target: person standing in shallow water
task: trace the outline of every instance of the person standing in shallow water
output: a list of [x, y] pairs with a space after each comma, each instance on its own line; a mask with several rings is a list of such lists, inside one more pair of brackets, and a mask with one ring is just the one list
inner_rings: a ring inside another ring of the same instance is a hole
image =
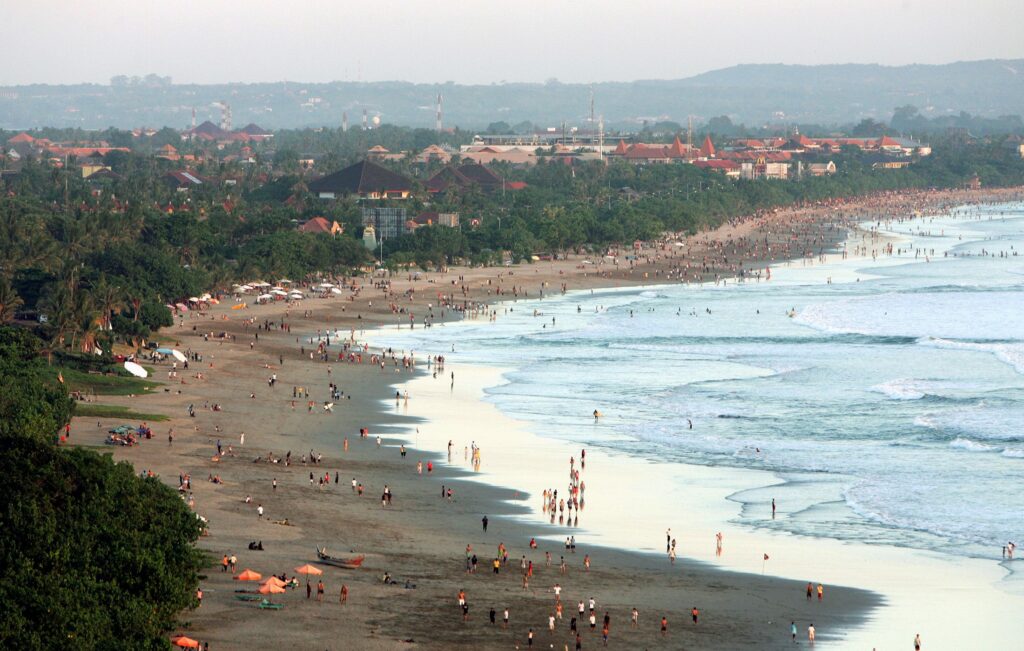
[[489, 520], [487, 516], [485, 514], [482, 519], [482, 528], [483, 532], [486, 532], [487, 530]]

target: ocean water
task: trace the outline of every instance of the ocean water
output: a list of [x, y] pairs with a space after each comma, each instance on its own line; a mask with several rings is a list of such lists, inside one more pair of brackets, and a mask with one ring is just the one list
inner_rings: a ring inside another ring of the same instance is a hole
[[[873, 544], [890, 544], [991, 559], [1008, 540], [1024, 542], [1024, 261], [1024, 205], [964, 208], [944, 215], [871, 225], [898, 238], [901, 255], [837, 259], [824, 265], [775, 267], [772, 281], [694, 286], [680, 285], [573, 293], [503, 304], [497, 322], [470, 322], [377, 339], [422, 354], [443, 353], [460, 362], [509, 368], [503, 384], [488, 389], [486, 399], [539, 435], [663, 462], [765, 470], [765, 486], [733, 494], [738, 524]], [[773, 498], [785, 507], [785, 517], [766, 521], [763, 506]], [[598, 424], [579, 425], [597, 408], [604, 416]]]

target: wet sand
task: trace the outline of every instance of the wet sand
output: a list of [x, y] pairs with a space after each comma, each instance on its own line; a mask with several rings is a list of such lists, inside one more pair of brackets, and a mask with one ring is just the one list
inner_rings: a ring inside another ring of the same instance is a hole
[[[549, 291], [662, 281], [681, 262], [662, 247], [648, 247], [632, 270], [623, 262], [583, 266], [582, 257], [511, 268], [470, 269], [393, 278], [387, 293], [366, 283], [336, 299], [310, 299], [289, 307], [279, 303], [233, 311], [228, 301], [200, 315], [190, 312], [160, 338], [204, 357], [174, 379], [168, 379], [169, 362], [155, 367], [163, 388], [146, 397], [104, 397], [101, 402], [170, 415], [172, 421], [154, 425], [155, 437], [132, 448], [105, 448], [140, 471], [151, 470], [175, 487], [180, 473], [190, 473], [196, 512], [209, 520], [209, 533], [199, 544], [212, 554], [201, 609], [184, 614], [182, 631], [219, 649], [294, 647], [335, 649], [450, 648], [526, 648], [527, 630], [532, 627], [538, 648], [575, 648], [567, 627], [579, 599], [597, 599], [598, 632], [581, 625], [584, 650], [600, 645], [600, 621], [606, 610], [612, 617], [610, 648], [778, 648], [790, 646], [789, 620], [801, 622], [799, 639], [806, 640], [806, 621], [816, 623], [819, 645], [835, 640], [882, 603], [876, 595], [852, 588], [828, 586], [825, 601], [805, 601], [803, 583], [728, 571], [688, 559], [684, 548], [673, 567], [663, 556], [579, 545], [564, 577], [557, 570], [565, 528], [529, 525], [514, 518], [536, 497], [474, 481], [465, 467], [415, 450], [417, 407], [395, 406], [393, 386], [406, 383], [414, 374], [388, 362], [384, 369], [368, 364], [309, 361], [307, 338], [318, 329], [360, 330], [417, 323], [432, 312], [437, 320], [461, 316], [438, 304], [441, 293], [467, 318], [487, 318], [486, 303], [516, 290], [536, 295], [544, 282]], [[315, 560], [314, 546], [326, 544], [333, 554], [366, 554], [363, 569], [345, 570], [324, 566], [325, 600], [307, 600], [303, 588], [272, 598], [286, 607], [280, 612], [260, 610], [235, 598], [235, 590], [256, 587], [232, 580], [218, 567], [221, 554], [236, 554], [241, 568], [278, 574]], [[745, 237], [749, 243], [771, 231], [792, 243], [788, 250], [815, 254], [837, 230], [834, 208], [799, 213], [791, 223], [781, 214], [731, 225], [710, 237], [692, 237], [685, 248], [691, 258], [719, 251]], [[102, 447], [105, 430], [121, 421], [75, 419], [71, 442]], [[554, 610], [553, 584], [561, 583], [564, 615], [553, 636], [547, 632], [547, 618]], [[509, 548], [510, 563], [495, 577], [488, 566], [500, 541]], [[321, 409], [330, 381], [347, 394], [329, 414]], [[292, 387], [308, 387], [316, 403], [311, 413], [301, 397], [292, 410]], [[536, 572], [524, 590], [517, 560], [525, 553]], [[465, 572], [465, 546], [470, 543], [481, 561], [476, 575]], [[466, 589], [471, 615], [465, 623], [455, 600], [460, 587]], [[701, 278], [731, 272], [725, 262], [699, 269]], [[271, 452], [279, 458], [292, 451], [292, 465], [253, 461]], [[331, 483], [322, 489], [309, 481], [309, 473], [330, 475]], [[298, 459], [312, 450], [323, 455], [322, 464], [302, 464]], [[393, 505], [382, 508], [380, 496], [385, 483], [393, 490]], [[745, 243], [748, 263], [759, 262], [764, 253]], [[641, 627], [629, 628], [629, 609], [641, 611]], [[691, 624], [688, 610], [695, 605], [703, 611], [698, 625]], [[433, 462], [433, 473], [417, 474], [416, 462]], [[215, 461], [217, 440], [234, 449]], [[349, 587], [348, 604], [338, 605], [341, 583]], [[508, 630], [499, 625], [503, 608], [512, 611]], [[454, 500], [441, 499], [441, 485], [454, 487]], [[365, 486], [361, 498], [349, 486], [354, 477]], [[529, 473], [531, 456], [527, 450], [517, 462]], [[387, 570], [400, 585], [383, 585], [380, 577]], [[662, 638], [657, 621], [668, 617], [669, 634]], [[247, 551], [248, 542], [262, 540], [265, 551]], [[494, 606], [499, 624], [491, 627], [486, 612]], [[590, 554], [594, 567], [583, 572], [582, 556]], [[413, 443], [402, 458], [399, 437]], [[479, 519], [486, 513], [491, 519], [485, 535]], [[962, 201], [972, 197], [945, 196], [935, 201]], [[529, 551], [529, 538], [537, 537], [541, 547]], [[277, 386], [270, 389], [266, 378], [277, 373]], [[552, 568], [545, 565], [544, 551], [553, 554]], [[265, 320], [274, 322], [270, 330], [257, 329]], [[197, 409], [193, 419], [185, 411], [190, 403]]]

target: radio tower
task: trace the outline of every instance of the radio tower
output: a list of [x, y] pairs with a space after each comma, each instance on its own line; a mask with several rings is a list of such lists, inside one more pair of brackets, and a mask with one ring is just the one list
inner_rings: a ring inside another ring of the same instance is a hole
[[347, 112], [343, 112], [342, 121], [342, 130], [343, 132], [347, 132], [348, 128], [348, 119]]
[[692, 158], [692, 115], [688, 117], [687, 140], [687, 158]]
[[362, 127], [364, 131], [368, 130], [368, 118], [367, 109], [365, 108], [363, 109], [362, 120]]
[[592, 87], [590, 90], [590, 114], [589, 121], [592, 130], [595, 123], [594, 96], [594, 92]]
[[196, 126], [196, 111], [195, 107], [192, 107], [191, 128], [193, 130], [195, 130]]
[[436, 127], [437, 133], [440, 133], [442, 129], [442, 95], [439, 93], [437, 97]]
[[232, 117], [230, 105], [225, 102], [221, 102], [222, 113], [221, 128], [225, 131], [232, 131]]

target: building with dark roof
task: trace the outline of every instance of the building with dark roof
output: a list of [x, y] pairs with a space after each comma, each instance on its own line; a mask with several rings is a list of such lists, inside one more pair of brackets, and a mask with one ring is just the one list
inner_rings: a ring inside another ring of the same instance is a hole
[[202, 185], [204, 181], [193, 173], [186, 170], [170, 171], [163, 175], [162, 179], [169, 187], [180, 192], [186, 191], [192, 188], [196, 188]]
[[472, 162], [456, 167], [450, 165], [443, 168], [426, 182], [427, 191], [434, 193], [444, 192], [452, 187], [463, 189], [475, 186], [486, 192], [500, 190], [503, 186], [504, 180], [490, 169], [479, 163]]
[[364, 160], [339, 171], [312, 181], [308, 185], [309, 191], [323, 199], [332, 199], [352, 195], [358, 199], [404, 199], [409, 197], [412, 187], [411, 182], [405, 177], [368, 160]]

